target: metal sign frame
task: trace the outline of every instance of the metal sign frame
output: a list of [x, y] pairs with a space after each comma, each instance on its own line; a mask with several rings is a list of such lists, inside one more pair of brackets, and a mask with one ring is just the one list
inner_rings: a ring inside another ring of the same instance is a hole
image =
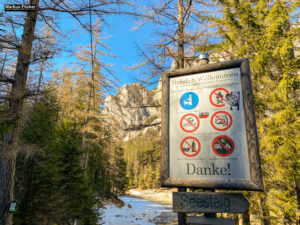
[[[259, 150], [254, 105], [254, 100], [252, 90], [249, 59], [246, 58], [230, 61], [204, 65], [164, 72], [162, 78], [162, 143], [161, 166], [161, 186], [166, 187], [186, 187], [209, 188], [240, 190], [248, 190], [263, 191], [263, 187], [262, 172], [260, 162]], [[234, 179], [225, 182], [219, 179], [184, 178], [178, 178], [170, 177], [170, 159], [169, 138], [170, 102], [170, 78], [210, 72], [220, 71], [228, 69], [233, 69], [236, 68], [240, 68], [241, 84], [243, 98], [243, 102], [247, 144], [248, 148], [248, 152], [250, 179], [244, 180], [238, 179]]]

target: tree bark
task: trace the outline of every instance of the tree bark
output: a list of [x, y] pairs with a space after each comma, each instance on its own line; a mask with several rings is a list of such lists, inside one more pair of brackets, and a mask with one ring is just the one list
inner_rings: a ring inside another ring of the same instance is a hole
[[3, 75], [4, 70], [7, 57], [8, 51], [5, 52], [5, 56], [3, 62], [3, 63], [0, 74], [0, 79]]
[[11, 92], [11, 97], [9, 101], [8, 117], [13, 119], [15, 121], [14, 126], [3, 136], [3, 149], [0, 149], [0, 221], [4, 224], [9, 225], [13, 225], [13, 218], [11, 213], [8, 213], [8, 209], [9, 201], [14, 200], [14, 184], [15, 170], [17, 151], [18, 139], [20, 127], [20, 120], [22, 112], [24, 97], [26, 91], [27, 79], [27, 75], [30, 62], [32, 46], [38, 11], [39, 0], [31, 0], [29, 4], [38, 6], [36, 11], [28, 11], [26, 17], [22, 38], [22, 42], [19, 50], [15, 74]]
[[184, 68], [184, 25], [183, 8], [183, 0], [178, 0], [178, 60], [178, 68]]
[[269, 212], [266, 206], [266, 197], [267, 193], [265, 193], [263, 197], [260, 198], [260, 202], [263, 216], [263, 225], [268, 225], [272, 224], [270, 222]]
[[36, 95], [37, 93], [36, 98], [36, 102], [40, 93], [41, 83], [43, 78], [43, 74], [45, 63], [45, 59], [44, 59], [41, 64], [39, 77], [38, 82], [37, 90]]

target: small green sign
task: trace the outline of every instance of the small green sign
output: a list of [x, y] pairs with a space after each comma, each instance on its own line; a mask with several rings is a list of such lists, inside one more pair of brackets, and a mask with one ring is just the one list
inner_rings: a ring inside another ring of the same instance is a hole
[[17, 208], [18, 204], [17, 201], [13, 200], [15, 201], [11, 201], [9, 204], [9, 212], [15, 212]]

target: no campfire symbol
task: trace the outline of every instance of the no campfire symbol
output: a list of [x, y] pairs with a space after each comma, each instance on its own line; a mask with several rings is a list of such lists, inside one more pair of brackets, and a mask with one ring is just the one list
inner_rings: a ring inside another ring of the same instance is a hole
[[197, 155], [200, 151], [201, 148], [200, 141], [194, 137], [187, 137], [183, 139], [180, 146], [181, 151], [185, 156], [189, 157], [193, 157]]
[[233, 121], [232, 117], [228, 112], [224, 111], [219, 111], [215, 113], [214, 113], [211, 118], [211, 124], [213, 128], [219, 131], [223, 131], [228, 130], [231, 126]]
[[224, 107], [226, 102], [226, 95], [230, 93], [227, 89], [223, 88], [218, 88], [214, 90], [213, 90], [210, 95], [209, 98], [210, 101], [213, 106], [220, 107]]
[[222, 157], [226, 157], [232, 154], [234, 150], [234, 144], [233, 140], [229, 137], [225, 135], [220, 135], [215, 138], [212, 143], [212, 148], [215, 154]]
[[180, 126], [182, 130], [186, 132], [191, 133], [195, 131], [199, 128], [200, 122], [199, 118], [194, 114], [191, 114], [191, 113], [183, 116], [180, 121]]

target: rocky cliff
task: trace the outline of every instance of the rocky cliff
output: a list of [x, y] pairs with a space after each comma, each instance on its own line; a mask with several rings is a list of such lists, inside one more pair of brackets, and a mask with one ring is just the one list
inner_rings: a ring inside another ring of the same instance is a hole
[[148, 90], [140, 84], [136, 83], [130, 84], [126, 84], [120, 88], [120, 91], [114, 96], [108, 95], [105, 101], [105, 105], [103, 111], [107, 123], [113, 132], [114, 136], [125, 141], [140, 134], [146, 133], [147, 131], [160, 132], [161, 112], [161, 82], [159, 82], [158, 87], [152, 90]]

